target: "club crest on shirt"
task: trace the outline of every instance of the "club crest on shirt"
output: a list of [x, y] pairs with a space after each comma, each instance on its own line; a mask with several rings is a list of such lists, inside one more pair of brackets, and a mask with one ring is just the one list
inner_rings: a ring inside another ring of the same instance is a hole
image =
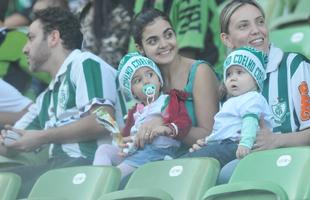
[[273, 115], [274, 116], [274, 120], [275, 122], [280, 124], [284, 122], [287, 115], [287, 111], [288, 111], [286, 102], [278, 102], [278, 103], [271, 106]]
[[65, 109], [67, 104], [67, 102], [69, 98], [69, 89], [67, 84], [63, 84], [60, 88], [59, 91], [58, 100], [58, 104], [61, 109]]

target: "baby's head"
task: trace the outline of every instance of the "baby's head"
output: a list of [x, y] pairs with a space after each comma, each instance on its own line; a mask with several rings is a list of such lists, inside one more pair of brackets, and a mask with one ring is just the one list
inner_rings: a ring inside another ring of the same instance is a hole
[[228, 55], [224, 63], [224, 82], [229, 96], [238, 96], [247, 92], [252, 91], [257, 91], [261, 92], [263, 88], [263, 83], [266, 78], [266, 72], [265, 70], [267, 62], [267, 55], [263, 52], [255, 49], [251, 47], [242, 47], [235, 50]]
[[159, 96], [161, 87], [163, 86], [163, 80], [159, 69], [155, 63], [151, 59], [147, 58], [136, 52], [132, 53], [127, 53], [121, 60], [118, 69], [118, 77], [120, 88], [124, 94], [141, 102], [148, 104], [155, 100]]

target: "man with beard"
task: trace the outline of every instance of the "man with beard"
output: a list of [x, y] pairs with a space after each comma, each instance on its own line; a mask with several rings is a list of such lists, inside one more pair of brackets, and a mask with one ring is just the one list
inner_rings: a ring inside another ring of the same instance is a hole
[[80, 31], [79, 21], [71, 13], [60, 8], [49, 8], [35, 12], [35, 19], [29, 27], [28, 40], [23, 50], [27, 56], [29, 65], [31, 71], [43, 71], [51, 74], [52, 80], [47, 89], [39, 95], [34, 104], [30, 107], [28, 112], [13, 127], [7, 127], [1, 133], [0, 155], [9, 155], [13, 152], [20, 152], [39, 151], [43, 145], [49, 145], [49, 158], [46, 164], [16, 167], [0, 170], [14, 172], [22, 177], [22, 186], [18, 198], [26, 198], [31, 188], [38, 177], [46, 171], [56, 168], [91, 164], [98, 143], [111, 142], [109, 133], [96, 122], [96, 111], [99, 107], [104, 109], [120, 123], [122, 119], [118, 99], [115, 83], [115, 70], [100, 58], [89, 52], [81, 52], [80, 49], [83, 37]]

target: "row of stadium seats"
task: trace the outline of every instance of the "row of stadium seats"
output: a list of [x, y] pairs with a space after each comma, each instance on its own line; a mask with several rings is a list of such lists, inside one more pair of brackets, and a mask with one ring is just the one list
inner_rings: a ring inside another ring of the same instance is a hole
[[[130, 178], [124, 190], [117, 191], [120, 181], [120, 173], [118, 169], [114, 167], [85, 166], [81, 167], [75, 167], [52, 170], [42, 175], [33, 187], [29, 195], [28, 200], [98, 200], [148, 200], [254, 200], [303, 200], [310, 199], [310, 176], [309, 172], [310, 162], [310, 147], [295, 147], [293, 148], [286, 148], [263, 151], [252, 153], [241, 160], [233, 174], [228, 184], [215, 186], [217, 177], [219, 172], [219, 163], [215, 159], [209, 158], [188, 158], [154, 162], [144, 165], [136, 170]], [[0, 176], [0, 199], [5, 200], [15, 200], [20, 184], [20, 179], [17, 175], [9, 173], [2, 173]]]
[[310, 1], [308, 0], [258, 0], [258, 1], [264, 10], [266, 15], [266, 21], [268, 26], [270, 30], [270, 41], [285, 51], [302, 53], [310, 60]]

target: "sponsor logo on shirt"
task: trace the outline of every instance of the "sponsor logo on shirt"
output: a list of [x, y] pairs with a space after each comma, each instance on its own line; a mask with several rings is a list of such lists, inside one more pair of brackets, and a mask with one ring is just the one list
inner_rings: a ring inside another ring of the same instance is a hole
[[308, 85], [304, 80], [298, 87], [301, 98], [301, 104], [300, 117], [302, 121], [305, 121], [310, 119], [310, 103], [309, 90]]

